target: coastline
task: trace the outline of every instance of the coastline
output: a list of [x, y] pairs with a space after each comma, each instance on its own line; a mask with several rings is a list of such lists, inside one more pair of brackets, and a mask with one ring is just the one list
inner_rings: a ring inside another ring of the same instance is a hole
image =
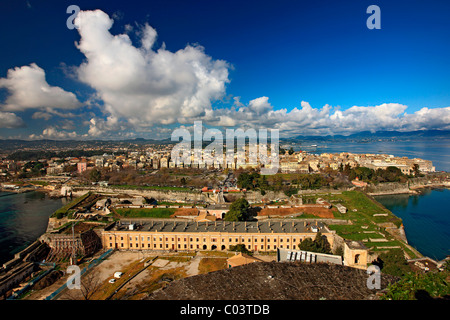
[[[14, 256], [25, 249], [21, 247], [28, 246], [39, 240], [42, 235], [46, 233], [46, 229], [51, 212], [61, 207], [61, 203], [58, 201], [58, 197], [51, 197], [49, 190], [41, 188], [32, 189], [22, 190], [18, 192], [14, 190], [3, 191], [9, 196], [14, 197], [31, 197], [29, 200], [25, 199], [22, 204], [22, 200], [18, 202], [19, 207], [16, 208], [17, 203], [13, 206], [17, 212], [23, 213], [28, 212], [28, 217], [32, 217], [30, 221], [34, 226], [39, 225], [43, 226], [45, 223], [45, 228], [42, 232], [33, 228], [29, 228], [25, 231], [14, 231], [14, 235], [18, 232], [26, 233], [26, 239], [23, 240], [23, 243], [16, 243], [12, 248], [11, 252], [7, 253], [6, 250], [1, 252], [2, 259], [8, 255], [12, 255], [10, 259], [0, 263], [0, 266], [9, 261], [15, 259]], [[43, 206], [41, 203], [46, 203], [37, 200], [51, 201], [51, 202], [56, 204], [47, 204]], [[41, 195], [36, 200], [33, 192]], [[31, 208], [29, 203], [35, 203]], [[42, 219], [48, 220], [43, 224]], [[12, 217], [17, 213], [13, 212]], [[28, 208], [21, 207], [23, 206], [28, 206]], [[48, 211], [48, 217], [45, 217]], [[45, 197], [41, 199], [43, 195]], [[8, 243], [6, 247], [10, 244]]]
[[[442, 256], [442, 252], [448, 251], [447, 245], [443, 246], [441, 244], [448, 243], [448, 236], [445, 240], [441, 238], [436, 238], [431, 242], [423, 241], [421, 234], [426, 231], [429, 232], [436, 232], [431, 230], [429, 228], [425, 230], [426, 226], [421, 222], [417, 222], [418, 218], [410, 218], [428, 211], [434, 212], [437, 210], [430, 203], [425, 207], [415, 207], [414, 215], [402, 210], [399, 212], [390, 211], [396, 216], [403, 220], [407, 219], [407, 226], [403, 223], [399, 230], [402, 229], [401, 232], [407, 245], [410, 248], [421, 254], [422, 258], [426, 258], [436, 262], [442, 261], [446, 256]], [[415, 196], [420, 195], [426, 197], [434, 191], [438, 194], [444, 194], [440, 199], [438, 203], [442, 204], [442, 199], [446, 204], [447, 194], [450, 189], [448, 185], [434, 184], [414, 188], [409, 194], [403, 193], [397, 193], [381, 194], [380, 204], [384, 206], [383, 196], [389, 196], [385, 199], [396, 199], [395, 195], [407, 194], [405, 196], [398, 198], [409, 203], [411, 202], [411, 196]], [[406, 236], [408, 230], [412, 233], [414, 233], [415, 245], [410, 244]], [[430, 253], [437, 244], [438, 251], [441, 252], [438, 258], [435, 253]], [[393, 204], [404, 208], [406, 206], [405, 202]], [[424, 253], [414, 246], [418, 245], [428, 253]], [[442, 225], [435, 225], [434, 230], [439, 227]], [[374, 201], [379, 201], [375, 196]], [[417, 199], [414, 205], [417, 206]], [[448, 220], [444, 223], [448, 225]], [[389, 197], [391, 194], [394, 198]]]
[[407, 189], [396, 189], [378, 192], [367, 192], [368, 195], [373, 196], [391, 195], [400, 194], [405, 194], [416, 195], [421, 194], [423, 189], [450, 189], [450, 182], [446, 182], [448, 183], [437, 183], [422, 185], [414, 186], [410, 187]]

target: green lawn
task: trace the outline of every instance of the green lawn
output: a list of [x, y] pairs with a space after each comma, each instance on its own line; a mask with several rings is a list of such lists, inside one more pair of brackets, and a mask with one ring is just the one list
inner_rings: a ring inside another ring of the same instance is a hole
[[[398, 228], [403, 221], [369, 196], [359, 191], [344, 191], [340, 194], [332, 194], [324, 195], [323, 198], [329, 200], [333, 204], [340, 203], [348, 209], [347, 213], [343, 214], [335, 212], [335, 218], [340, 219], [350, 220], [352, 225], [344, 225], [334, 224], [329, 225], [330, 229], [335, 230], [339, 235], [345, 239], [359, 241], [370, 239], [380, 239], [385, 238], [387, 242], [373, 242], [369, 241], [364, 243], [371, 251], [386, 250], [377, 248], [382, 247], [401, 246], [412, 258], [417, 256], [401, 241], [397, 240], [382, 227], [379, 226], [380, 223], [394, 223]], [[387, 214], [387, 216], [372, 216], [375, 214]], [[375, 233], [364, 233], [368, 231], [375, 231]]]
[[40, 181], [35, 180], [37, 181], [30, 181], [30, 184], [43, 186], [47, 186], [49, 183], [47, 181], [43, 181], [39, 180]]
[[205, 207], [206, 206], [202, 204], [188, 203], [182, 203], [174, 202], [162, 201], [158, 201], [158, 205], [177, 206], [185, 206], [189, 207], [196, 206], [201, 206]]
[[[370, 197], [363, 193], [358, 191], [345, 191], [340, 194], [330, 194], [325, 198], [335, 203], [340, 203], [349, 209], [347, 213], [343, 214], [336, 212], [335, 217], [339, 219], [349, 219], [362, 224], [370, 222], [380, 223], [393, 222], [397, 227], [401, 226], [402, 220], [394, 215], [380, 204]], [[375, 214], [387, 214], [387, 216], [372, 216]], [[353, 211], [355, 209], [358, 211]]]
[[56, 210], [52, 215], [51, 217], [59, 217], [61, 218], [67, 215], [71, 209], [80, 203], [90, 195], [90, 191], [82, 196], [79, 197], [73, 200], [72, 201], [61, 208]]
[[170, 216], [174, 213], [176, 209], [172, 208], [156, 208], [144, 209], [140, 209], [118, 208], [120, 209], [116, 209], [117, 215], [118, 213], [121, 217], [138, 218], [142, 217], [163, 218], [170, 218]]

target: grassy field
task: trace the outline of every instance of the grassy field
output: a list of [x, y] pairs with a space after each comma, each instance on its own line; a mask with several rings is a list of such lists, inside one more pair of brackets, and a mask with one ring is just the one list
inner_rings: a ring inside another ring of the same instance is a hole
[[[336, 212], [334, 217], [344, 219], [349, 219], [359, 224], [370, 223], [372, 222], [377, 223], [386, 223], [393, 222], [398, 228], [401, 224], [402, 220], [394, 215], [380, 204], [370, 197], [363, 193], [358, 191], [345, 191], [340, 194], [330, 194], [324, 198], [328, 200], [333, 204], [340, 203], [348, 209], [347, 213], [343, 214]], [[374, 214], [386, 214], [386, 216], [374, 216]]]
[[121, 217], [136, 218], [146, 217], [157, 218], [168, 218], [174, 213], [176, 209], [172, 208], [160, 208], [140, 209], [118, 208], [120, 209], [116, 209], [117, 214], [121, 216]]
[[226, 268], [227, 264], [227, 259], [225, 258], [202, 258], [199, 264], [198, 271], [199, 269], [199, 274], [203, 274], [215, 271], [221, 270]]
[[139, 209], [128, 209], [130, 208], [125, 209], [119, 208], [121, 209], [116, 209], [116, 212], [122, 217], [128, 217], [132, 218], [136, 217], [137, 218], [142, 217], [163, 218], [168, 218], [174, 213], [176, 209], [172, 208], [161, 208]]
[[185, 207], [200, 206], [204, 207], [207, 206], [203, 204], [189, 203], [184, 203], [174, 202], [162, 201], [158, 201], [158, 205], [176, 206], [187, 206]]
[[70, 211], [70, 209], [80, 203], [87, 198], [90, 194], [89, 191], [88, 193], [73, 200], [61, 208], [56, 210], [52, 215], [51, 217], [63, 217], [67, 215]]
[[47, 181], [35, 180], [34, 181], [30, 181], [30, 184], [42, 186], [47, 186], [49, 183]]
[[[337, 234], [345, 239], [358, 241], [362, 241], [371, 251], [387, 250], [383, 247], [393, 247], [400, 246], [412, 259], [419, 256], [414, 252], [402, 241], [396, 239], [384, 229], [383, 224], [392, 223], [397, 227], [401, 226], [402, 220], [396, 216], [368, 195], [358, 191], [344, 191], [339, 194], [307, 195], [308, 202], [313, 203], [319, 197], [323, 198], [334, 204], [340, 203], [348, 209], [347, 213], [343, 214], [334, 210], [335, 219], [341, 219], [350, 220], [352, 224], [348, 225], [330, 224], [329, 228], [336, 231]], [[371, 239], [384, 239], [388, 240], [383, 242], [372, 242]], [[378, 214], [383, 214], [383, 216], [373, 216]]]

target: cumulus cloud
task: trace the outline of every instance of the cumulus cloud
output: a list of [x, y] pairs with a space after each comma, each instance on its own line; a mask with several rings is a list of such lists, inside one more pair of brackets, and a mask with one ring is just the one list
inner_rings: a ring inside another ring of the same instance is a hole
[[[109, 31], [114, 21], [105, 13], [99, 10], [93, 11], [81, 11], [76, 20], [81, 38], [76, 47], [86, 56], [86, 61], [78, 67], [78, 78], [96, 90], [104, 105], [104, 112], [115, 119], [124, 119], [135, 127], [151, 126], [157, 124], [188, 123], [194, 118], [203, 116], [207, 110], [211, 110], [211, 102], [221, 98], [225, 92], [225, 86], [228, 81], [228, 63], [222, 60], [214, 60], [204, 52], [204, 47], [189, 45], [175, 52], [167, 51], [164, 45], [155, 50], [154, 46], [157, 36], [157, 31], [146, 23], [137, 34], [140, 38], [140, 46], [134, 45], [127, 34], [112, 35]], [[94, 123], [93, 128], [99, 127]]]
[[54, 127], [48, 127], [43, 130], [42, 134], [38, 135], [34, 134], [29, 135], [29, 139], [36, 140], [40, 139], [61, 140], [74, 139], [78, 137], [77, 133], [74, 131], [71, 132], [60, 130]]
[[0, 88], [6, 88], [10, 94], [6, 99], [5, 103], [1, 106], [3, 110], [10, 111], [23, 111], [29, 109], [43, 109], [47, 110], [60, 109], [74, 109], [80, 107], [81, 104], [73, 93], [66, 91], [59, 87], [49, 85], [45, 78], [45, 71], [34, 63], [29, 66], [23, 66], [8, 70], [6, 78], [0, 78]]
[[[241, 102], [239, 97], [234, 97], [233, 106], [226, 108], [213, 109], [212, 102], [222, 99], [225, 95], [230, 66], [225, 60], [215, 60], [206, 54], [203, 47], [190, 45], [175, 52], [167, 51], [164, 43], [160, 48], [155, 48], [158, 36], [157, 31], [148, 24], [136, 28], [126, 27], [123, 34], [114, 35], [109, 32], [114, 22], [107, 14], [99, 10], [79, 12], [76, 22], [79, 27], [80, 40], [76, 47], [85, 55], [86, 59], [76, 70], [77, 78], [95, 89], [97, 98], [102, 101], [100, 108], [106, 118], [95, 116], [88, 122], [89, 128], [88, 135], [95, 137], [108, 136], [126, 131], [147, 132], [149, 128], [155, 128], [155, 134], [163, 134], [162, 130], [156, 130], [160, 126], [176, 124], [191, 124], [196, 120], [203, 120], [207, 125], [223, 127], [260, 128], [278, 128], [284, 135], [307, 134], [317, 135], [330, 134], [345, 134], [368, 130], [409, 130], [438, 128], [442, 129], [449, 125], [447, 108], [424, 109], [412, 114], [408, 114], [406, 105], [395, 103], [386, 103], [375, 106], [354, 106], [345, 110], [327, 105], [320, 108], [312, 107], [307, 101], [301, 101], [299, 107], [275, 109], [266, 96], [254, 99], [245, 104]], [[129, 35], [133, 31], [139, 40], [134, 45]]]
[[407, 105], [395, 103], [386, 103], [375, 106], [354, 106], [345, 110], [327, 105], [320, 108], [313, 108], [308, 102], [302, 101], [300, 107], [296, 107], [289, 111], [285, 109], [275, 110], [266, 97], [262, 97], [250, 101], [246, 106], [237, 99], [233, 107], [228, 109], [224, 108], [210, 111], [204, 119], [206, 123], [217, 126], [228, 126], [279, 129], [282, 136], [299, 135], [320, 135], [349, 134], [362, 131], [370, 131], [389, 130], [408, 131], [428, 129], [450, 129], [450, 107], [444, 108], [423, 108], [411, 114], [407, 114]]
[[0, 111], [0, 128], [17, 128], [22, 127], [25, 125], [22, 119], [15, 114], [11, 112], [4, 112]]
[[[407, 131], [427, 129], [450, 129], [450, 108], [423, 108], [413, 113], [408, 113], [408, 106], [398, 103], [385, 103], [374, 106], [354, 106], [344, 110], [337, 106], [312, 106], [304, 100], [294, 107], [273, 106], [266, 95], [243, 103], [239, 97], [233, 97], [234, 101], [230, 107], [213, 108], [214, 101], [231, 99], [226, 93], [226, 86], [229, 82], [230, 64], [223, 60], [216, 60], [206, 54], [204, 48], [198, 45], [188, 45], [175, 52], [167, 50], [164, 43], [157, 48], [158, 32], [148, 24], [131, 26], [125, 25], [123, 34], [112, 35], [110, 30], [114, 22], [107, 14], [99, 10], [79, 12], [76, 21], [80, 38], [76, 46], [86, 58], [80, 66], [70, 67], [61, 65], [67, 76], [85, 83], [95, 90], [90, 99], [83, 104], [93, 112], [83, 114], [88, 133], [78, 135], [74, 130], [78, 127], [74, 121], [66, 120], [77, 116], [75, 110], [82, 105], [74, 94], [47, 83], [44, 70], [35, 64], [9, 69], [6, 78], [0, 78], [0, 88], [6, 88], [9, 94], [0, 109], [0, 128], [12, 128], [24, 126], [22, 119], [13, 112], [36, 109], [31, 118], [49, 120], [54, 116], [65, 118], [61, 125], [51, 125], [40, 134], [29, 136], [33, 139], [108, 138], [129, 138], [144, 133], [160, 137], [169, 136], [174, 127], [186, 125], [189, 129], [194, 121], [201, 120], [208, 126], [250, 128], [279, 129], [282, 136], [308, 135], [348, 134], [363, 131], [392, 130]], [[138, 41], [132, 42], [130, 35], [135, 35]]]

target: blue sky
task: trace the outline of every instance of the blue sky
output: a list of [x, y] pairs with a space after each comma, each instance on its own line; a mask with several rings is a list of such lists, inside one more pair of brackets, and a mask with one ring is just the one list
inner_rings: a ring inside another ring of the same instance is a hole
[[[194, 120], [202, 120], [207, 126], [224, 127], [279, 128], [283, 135], [350, 133], [357, 131], [382, 129], [391, 130], [450, 129], [450, 3], [445, 1], [149, 1], [49, 1], [27, 0], [0, 4], [0, 38], [2, 45], [0, 56], [0, 138], [32, 138], [77, 139], [141, 137], [165, 138], [174, 127], [191, 125]], [[67, 6], [76, 4], [84, 11], [100, 9], [104, 15], [87, 14], [89, 22], [80, 28], [84, 33], [66, 28]], [[369, 30], [366, 26], [367, 6], [377, 4], [381, 10], [381, 30]], [[142, 44], [145, 35], [151, 35], [151, 47], [144, 51]], [[126, 73], [136, 67], [138, 82]], [[123, 34], [129, 39], [118, 44], [114, 37]], [[114, 23], [108, 31], [108, 18]], [[96, 47], [95, 43], [102, 43], [105, 47]]]

